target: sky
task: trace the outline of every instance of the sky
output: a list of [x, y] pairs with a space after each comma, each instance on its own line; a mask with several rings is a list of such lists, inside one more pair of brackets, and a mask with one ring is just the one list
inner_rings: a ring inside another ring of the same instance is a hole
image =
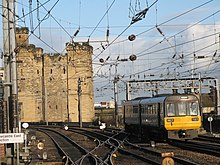
[[[17, 19], [16, 26], [26, 26], [34, 33], [30, 34], [29, 42], [43, 48], [45, 53], [65, 53], [65, 43], [73, 40], [75, 42], [89, 42], [93, 47], [93, 51], [94, 93], [96, 102], [105, 101], [109, 101], [113, 99], [113, 81], [116, 76], [118, 79], [119, 100], [125, 100], [125, 82], [131, 80], [179, 78], [198, 77], [198, 72], [204, 77], [212, 77], [219, 78], [220, 62], [220, 46], [219, 42], [220, 26], [220, 0], [186, 0], [182, 1], [176, 0], [38, 0], [16, 0], [16, 11]], [[130, 55], [134, 55], [138, 58], [134, 61], [129, 60]], [[127, 39], [131, 35], [135, 35], [135, 40], [131, 41]], [[135, 20], [138, 14], [140, 14], [139, 20]], [[0, 27], [2, 30], [2, 20], [0, 20]], [[3, 52], [2, 42], [0, 47]], [[78, 29], [79, 33], [74, 37]], [[2, 31], [0, 37], [2, 41]], [[123, 59], [129, 59], [124, 62]], [[104, 60], [101, 64], [100, 60]], [[143, 13], [147, 10], [146, 14]]]

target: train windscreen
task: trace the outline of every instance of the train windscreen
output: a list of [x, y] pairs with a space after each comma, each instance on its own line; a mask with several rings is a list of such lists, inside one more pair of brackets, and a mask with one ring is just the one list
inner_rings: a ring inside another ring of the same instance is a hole
[[198, 116], [199, 114], [199, 107], [198, 102], [193, 102], [179, 101], [181, 102], [167, 103], [166, 105], [166, 109], [167, 115], [168, 117], [177, 116]]

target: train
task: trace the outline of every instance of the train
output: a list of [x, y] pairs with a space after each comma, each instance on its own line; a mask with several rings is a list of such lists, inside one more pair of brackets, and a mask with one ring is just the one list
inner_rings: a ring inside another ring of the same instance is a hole
[[125, 131], [129, 133], [137, 136], [141, 138], [150, 140], [153, 139], [161, 140], [178, 139], [182, 139], [186, 140], [191, 139], [197, 137], [202, 126], [202, 120], [199, 100], [197, 96], [193, 94], [165, 94], [163, 95], [159, 95], [152, 97], [141, 97], [130, 100], [125, 101], [122, 103], [122, 107], [124, 114], [124, 121]]

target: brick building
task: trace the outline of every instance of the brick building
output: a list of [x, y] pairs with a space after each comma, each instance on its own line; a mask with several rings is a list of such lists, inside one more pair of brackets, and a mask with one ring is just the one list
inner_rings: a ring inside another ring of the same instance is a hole
[[[79, 93], [81, 93], [80, 102], [81, 102], [82, 122], [91, 122], [94, 117], [94, 103], [92, 71], [92, 58], [93, 48], [87, 43], [66, 43], [66, 55], [54, 54], [47, 54], [43, 53], [43, 49], [30, 44], [28, 40], [28, 28], [16, 28], [16, 46], [19, 48], [15, 50], [17, 53], [17, 68], [18, 90], [18, 100], [21, 122], [64, 122], [68, 121], [73, 122], [78, 122], [78, 103]], [[81, 86], [81, 92], [77, 91], [80, 84]]]

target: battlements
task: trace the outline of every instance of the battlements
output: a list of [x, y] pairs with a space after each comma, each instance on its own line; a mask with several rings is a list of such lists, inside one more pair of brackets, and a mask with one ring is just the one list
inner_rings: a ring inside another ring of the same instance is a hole
[[71, 43], [69, 42], [67, 43], [66, 44], [66, 49], [67, 51], [71, 51], [75, 50], [75, 51], [77, 50], [81, 50], [90, 51], [88, 52], [93, 51], [93, 47], [91, 45], [90, 46], [88, 42], [75, 42]]

